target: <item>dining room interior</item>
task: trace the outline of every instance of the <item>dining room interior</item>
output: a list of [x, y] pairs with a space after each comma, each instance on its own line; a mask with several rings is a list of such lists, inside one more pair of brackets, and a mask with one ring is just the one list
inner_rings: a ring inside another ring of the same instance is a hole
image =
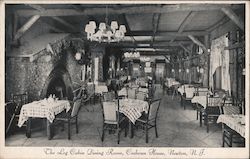
[[60, 147], [206, 147], [210, 148], [233, 147], [244, 147], [250, 142], [246, 140], [249, 134], [245, 133], [248, 122], [245, 117], [249, 112], [248, 102], [245, 98], [249, 96], [246, 87], [246, 78], [249, 65], [246, 56], [246, 7], [245, 3], [149, 3], [92, 3], [33, 3], [5, 4], [5, 133], [5, 146], [38, 147], [45, 146]]

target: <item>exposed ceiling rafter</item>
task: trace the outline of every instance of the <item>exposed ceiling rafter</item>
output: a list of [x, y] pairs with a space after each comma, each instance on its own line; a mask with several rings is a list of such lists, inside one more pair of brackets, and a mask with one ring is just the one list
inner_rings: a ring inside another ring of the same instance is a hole
[[[188, 13], [188, 14], [181, 24], [179, 28], [177, 33], [182, 33], [187, 25], [189, 24], [197, 13], [198, 12], [194, 12], [192, 11]], [[175, 40], [176, 36], [174, 36], [172, 40], [169, 42], [173, 42]]]
[[[171, 5], [165, 5], [160, 7], [155, 5], [139, 6], [131, 7], [113, 8], [109, 7], [109, 14], [134, 14], [161, 13], [167, 13], [183, 11], [208, 11], [219, 10], [224, 7], [224, 8], [229, 7], [238, 8], [238, 6], [237, 5], [223, 4], [215, 4], [217, 5], [211, 4], [173, 4]], [[99, 8], [84, 8], [83, 12], [75, 9], [46, 9], [46, 12], [40, 12], [39, 10], [39, 6], [38, 8], [36, 4], [35, 9], [36, 7], [37, 11], [25, 9], [19, 10], [15, 12], [17, 12], [19, 16], [31, 16], [35, 15], [46, 16], [71, 16], [90, 15], [105, 14], [106, 10], [106, 8], [105, 7]]]

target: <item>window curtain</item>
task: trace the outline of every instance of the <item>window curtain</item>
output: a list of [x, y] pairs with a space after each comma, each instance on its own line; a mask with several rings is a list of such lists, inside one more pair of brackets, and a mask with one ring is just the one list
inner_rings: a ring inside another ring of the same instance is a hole
[[221, 76], [221, 88], [227, 91], [229, 91], [230, 94], [231, 92], [230, 80], [229, 67], [229, 52], [228, 50], [224, 50], [225, 47], [227, 47], [229, 42], [227, 37], [225, 35], [222, 36], [216, 39], [212, 40], [211, 48], [210, 63], [209, 83], [209, 86], [213, 89], [214, 89], [213, 82], [214, 81], [213, 76], [217, 68], [220, 66], [222, 67]]

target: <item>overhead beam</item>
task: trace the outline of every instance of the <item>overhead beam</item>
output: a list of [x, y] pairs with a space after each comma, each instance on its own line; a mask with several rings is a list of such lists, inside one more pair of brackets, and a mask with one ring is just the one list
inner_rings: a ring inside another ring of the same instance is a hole
[[32, 16], [20, 29], [19, 28], [15, 35], [14, 40], [16, 40], [20, 38], [34, 23], [40, 18], [40, 15], [36, 15]]
[[229, 18], [226, 16], [225, 16], [217, 22], [215, 22], [217, 23], [211, 26], [211, 27], [206, 30], [208, 32], [210, 32], [214, 30], [224, 24], [229, 21]]
[[[155, 35], [156, 36], [171, 36], [176, 37], [174, 36], [181, 37], [185, 37], [189, 35], [198, 36], [203, 36], [208, 34], [208, 32], [206, 31], [186, 31], [181, 33], [170, 31], [158, 31], [159, 32], [155, 33]], [[153, 36], [154, 34], [152, 31], [131, 31], [130, 33], [126, 33], [127, 36]]]
[[[60, 17], [52, 16], [51, 18], [68, 27], [74, 30], [76, 29], [75, 26], [74, 26], [71, 24], [67, 22], [61, 18]], [[44, 8], [38, 5], [32, 4], [27, 4], [27, 6], [29, 6], [34, 9], [37, 10], [39, 11], [37, 12], [44, 13], [48, 11]]]
[[[182, 33], [187, 25], [190, 23], [193, 18], [197, 13], [198, 12], [194, 12], [192, 11], [188, 13], [188, 14], [181, 24], [178, 30], [178, 33]], [[169, 42], [173, 42], [175, 40], [176, 36], [174, 36], [172, 40]]]
[[190, 35], [188, 37], [196, 44], [202, 48], [205, 53], [209, 52], [208, 51], [208, 50], [205, 45], [196, 38], [194, 36]]
[[53, 19], [66, 26], [74, 30], [76, 29], [75, 26], [74, 26], [71, 24], [62, 19], [63, 18], [57, 17], [50, 17]]
[[244, 25], [244, 23], [242, 19], [238, 17], [232, 9], [228, 7], [224, 7], [220, 9], [236, 24], [240, 29], [244, 31], [245, 30]]
[[184, 48], [184, 52], [185, 50], [190, 56], [192, 54], [191, 50], [190, 50], [187, 48], [181, 43], [179, 43], [179, 45], [183, 50]]
[[160, 18], [161, 14], [154, 14], [152, 22], [153, 27], [153, 31], [152, 44], [154, 43], [156, 33], [158, 29], [159, 23]]
[[[109, 14], [138, 14], [157, 13], [167, 13], [183, 11], [207, 11], [220, 10], [223, 6], [224, 8], [229, 7], [232, 5], [228, 4], [175, 4], [173, 5], [165, 5], [160, 7], [155, 5], [140, 6], [130, 7], [110, 8], [109, 9]], [[38, 11], [23, 9], [15, 11], [17, 12], [19, 16], [30, 16], [34, 15], [47, 16], [73, 16], [90, 15], [105, 14], [106, 12], [106, 7], [101, 7], [103, 8], [94, 7], [96, 8], [84, 8], [83, 12], [75, 9], [47, 9], [46, 12], [41, 12], [37, 10]], [[235, 8], [237, 7], [238, 8], [237, 4], [236, 6], [232, 6], [233, 7]]]

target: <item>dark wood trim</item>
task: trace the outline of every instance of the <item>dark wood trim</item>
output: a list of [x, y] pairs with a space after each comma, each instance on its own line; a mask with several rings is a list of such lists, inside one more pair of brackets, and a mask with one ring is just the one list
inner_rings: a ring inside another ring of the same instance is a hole
[[237, 15], [231, 8], [227, 7], [224, 7], [220, 9], [236, 24], [240, 29], [244, 31], [245, 29], [244, 25], [244, 21], [239, 17]]
[[[224, 4], [168, 4], [170, 5], [165, 5], [160, 7], [155, 5], [141, 6], [126, 7], [114, 8], [109, 8], [109, 14], [138, 14], [157, 13], [168, 13], [182, 11], [206, 11], [221, 10], [222, 7], [226, 8], [229, 7], [236, 8], [240, 7], [236, 5]], [[82, 8], [85, 10], [81, 11], [74, 9], [47, 9], [46, 12], [42, 12], [38, 10], [37, 6], [33, 7], [37, 9], [35, 12], [34, 10], [22, 9], [16, 11], [19, 16], [31, 16], [35, 15], [46, 16], [72, 16], [91, 15], [104, 14], [106, 13], [106, 9], [105, 7], [99, 8]]]
[[241, 48], [245, 47], [245, 43], [243, 42], [239, 43], [237, 43], [230, 46], [224, 48], [224, 50], [233, 50], [234, 49]]

